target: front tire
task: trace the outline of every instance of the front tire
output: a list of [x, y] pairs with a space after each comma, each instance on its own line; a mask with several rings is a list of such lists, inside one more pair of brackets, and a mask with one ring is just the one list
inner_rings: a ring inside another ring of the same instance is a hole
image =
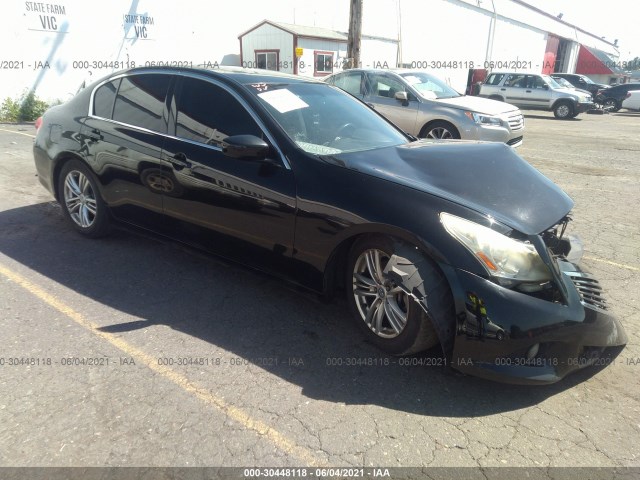
[[572, 104], [568, 102], [564, 101], [557, 104], [554, 109], [554, 116], [558, 119], [567, 119], [575, 117], [574, 112], [574, 108]]
[[[354, 319], [368, 341], [380, 349], [392, 355], [408, 355], [428, 349], [440, 342], [431, 319], [412, 296], [407, 295], [398, 285], [383, 277], [383, 271], [399, 245], [405, 245], [388, 237], [376, 236], [362, 238], [355, 242], [349, 254], [347, 274], [347, 300]], [[429, 308], [433, 315], [453, 315], [453, 300], [446, 281], [433, 265], [430, 269], [423, 266], [419, 272], [424, 282], [425, 292], [429, 299]]]
[[420, 135], [420, 138], [449, 140], [450, 139], [461, 139], [460, 135], [457, 129], [451, 124], [447, 122], [443, 121], [436, 121], [423, 128], [423, 129]]
[[65, 217], [78, 232], [88, 237], [97, 238], [105, 236], [109, 231], [109, 215], [106, 205], [100, 195], [94, 175], [88, 166], [78, 160], [70, 160], [63, 166], [58, 179], [59, 200]]

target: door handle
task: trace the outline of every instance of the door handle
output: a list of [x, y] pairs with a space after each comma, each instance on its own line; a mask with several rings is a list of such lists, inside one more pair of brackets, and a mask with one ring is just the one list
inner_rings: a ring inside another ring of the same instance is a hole
[[506, 91], [506, 88], [502, 88], [499, 90], [503, 91]]
[[186, 154], [182, 153], [183, 152], [179, 152], [172, 156], [167, 159], [173, 166], [176, 170], [180, 170], [184, 168], [190, 168], [191, 164], [188, 160]]
[[532, 91], [530, 90], [526, 90], [526, 93], [532, 93]]
[[93, 127], [87, 135], [88, 138], [95, 141], [102, 141], [104, 138], [99, 129]]

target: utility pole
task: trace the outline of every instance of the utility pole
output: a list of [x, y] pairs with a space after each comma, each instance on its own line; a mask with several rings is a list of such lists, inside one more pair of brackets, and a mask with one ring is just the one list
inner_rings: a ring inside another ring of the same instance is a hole
[[361, 66], [360, 56], [361, 52], [362, 19], [363, 0], [350, 0], [350, 14], [348, 38], [347, 51], [348, 62], [345, 68], [357, 68]]

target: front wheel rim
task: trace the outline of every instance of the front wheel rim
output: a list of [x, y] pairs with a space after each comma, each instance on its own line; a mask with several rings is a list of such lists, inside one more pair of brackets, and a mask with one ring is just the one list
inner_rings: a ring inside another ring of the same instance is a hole
[[94, 224], [97, 213], [97, 203], [95, 193], [88, 178], [81, 172], [74, 170], [69, 172], [65, 178], [64, 187], [64, 198], [66, 207], [70, 217], [76, 224], [82, 228], [89, 228]]
[[558, 107], [557, 112], [558, 116], [561, 117], [566, 117], [570, 115], [570, 110], [568, 106], [565, 105], [561, 105], [563, 106]]
[[370, 330], [379, 337], [386, 339], [396, 338], [403, 332], [407, 324], [409, 299], [406, 293], [394, 283], [384, 278], [383, 271], [391, 256], [377, 249], [368, 249], [361, 253], [355, 263], [353, 274], [353, 292], [356, 305], [361, 318]]
[[447, 129], [443, 127], [436, 127], [429, 131], [427, 135], [426, 134], [426, 138], [439, 139], [453, 139], [453, 136], [451, 132]]

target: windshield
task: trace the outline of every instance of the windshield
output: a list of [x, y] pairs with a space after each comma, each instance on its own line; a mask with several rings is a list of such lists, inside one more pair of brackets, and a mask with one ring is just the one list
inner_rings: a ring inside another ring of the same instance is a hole
[[557, 83], [563, 87], [568, 88], [574, 88], [572, 84], [567, 80], [563, 78], [557, 77], [559, 78], [553, 78]]
[[423, 72], [407, 72], [400, 74], [406, 82], [419, 92], [424, 98], [451, 98], [460, 97], [461, 94], [436, 77]]
[[325, 84], [307, 83], [283, 84], [260, 83], [246, 85], [249, 89], [267, 109], [274, 119], [297, 145], [308, 153], [319, 155], [327, 155], [368, 150], [408, 143], [408, 138], [366, 106], [354, 98], [338, 89]]
[[563, 86], [561, 85], [555, 80], [550, 76], [546, 75], [541, 75], [543, 79], [547, 82], [550, 87], [555, 88], [563, 88]]
[[585, 76], [584, 76], [579, 77], [586, 82], [584, 83], [591, 84], [595, 84], [590, 78]]

